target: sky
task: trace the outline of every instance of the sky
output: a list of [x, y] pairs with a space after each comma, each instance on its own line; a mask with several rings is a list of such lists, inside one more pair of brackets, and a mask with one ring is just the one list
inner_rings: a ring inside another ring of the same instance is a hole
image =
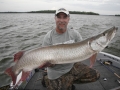
[[81, 11], [92, 12], [99, 13], [101, 15], [111, 15], [120, 14], [120, 0], [0, 0], [0, 12], [9, 12], [13, 11], [18, 12], [35, 11], [44, 10], [55, 10], [62, 7], [63, 8], [65, 8], [70, 11]]

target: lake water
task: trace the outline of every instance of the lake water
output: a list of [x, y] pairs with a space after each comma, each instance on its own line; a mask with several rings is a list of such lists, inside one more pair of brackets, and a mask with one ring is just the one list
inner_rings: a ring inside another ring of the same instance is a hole
[[[39, 14], [33, 13], [35, 14], [29, 13], [16, 13], [12, 14], [8, 13], [9, 14], [0, 14], [0, 86], [2, 86], [10, 83], [11, 81], [10, 77], [8, 76], [4, 73], [5, 69], [9, 67], [13, 62], [13, 55], [17, 52], [23, 50], [29, 50], [35, 48], [41, 47], [42, 42], [44, 37], [47, 32], [55, 28], [54, 14]], [[73, 14], [69, 17], [71, 18], [68, 26], [80, 32], [83, 37], [83, 39], [96, 35], [112, 27], [112, 26], [116, 26], [118, 27], [118, 31], [115, 37], [108, 46], [108, 48], [104, 49], [104, 51], [115, 55], [120, 57], [120, 17], [112, 16], [103, 16], [85, 15], [81, 15]]]

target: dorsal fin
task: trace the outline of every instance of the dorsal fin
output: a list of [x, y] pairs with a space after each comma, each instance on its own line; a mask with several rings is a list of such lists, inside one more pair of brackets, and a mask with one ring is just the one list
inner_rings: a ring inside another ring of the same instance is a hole
[[14, 55], [14, 62], [16, 62], [23, 56], [24, 52], [25, 51], [20, 51]]

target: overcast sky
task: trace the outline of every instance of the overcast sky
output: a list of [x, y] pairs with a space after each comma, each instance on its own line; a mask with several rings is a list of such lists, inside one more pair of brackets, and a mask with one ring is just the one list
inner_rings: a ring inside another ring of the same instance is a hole
[[61, 7], [63, 7], [69, 10], [70, 11], [84, 11], [88, 12], [90, 11], [101, 14], [110, 15], [120, 14], [120, 0], [0, 0], [0, 12], [16, 11], [20, 12], [31, 11], [46, 10], [53, 10], [57, 9]]

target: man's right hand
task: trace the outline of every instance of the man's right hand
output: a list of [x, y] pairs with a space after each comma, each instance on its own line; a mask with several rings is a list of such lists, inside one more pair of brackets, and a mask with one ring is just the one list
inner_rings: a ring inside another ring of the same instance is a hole
[[54, 64], [49, 64], [48, 67], [54, 67], [56, 65]]
[[14, 55], [14, 61], [16, 62], [17, 61], [23, 56], [24, 52], [25, 51], [20, 51], [15, 54]]

